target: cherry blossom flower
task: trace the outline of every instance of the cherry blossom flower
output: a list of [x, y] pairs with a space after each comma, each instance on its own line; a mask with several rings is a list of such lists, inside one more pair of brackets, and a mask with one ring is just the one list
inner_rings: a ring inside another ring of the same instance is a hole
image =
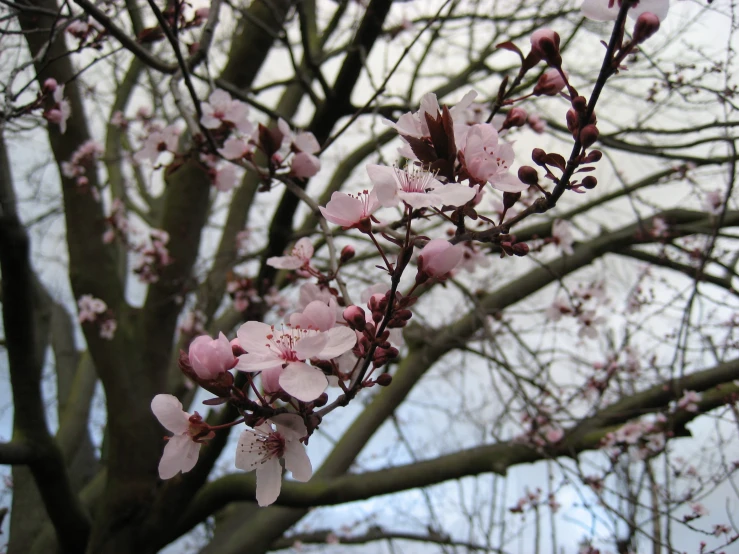
[[586, 310], [578, 315], [578, 321], [581, 326], [577, 335], [581, 338], [586, 337], [592, 339], [596, 339], [598, 335], [598, 332], [595, 326], [606, 322], [605, 317], [595, 317], [595, 310]]
[[159, 131], [154, 131], [147, 137], [144, 143], [144, 147], [133, 156], [134, 160], [139, 163], [147, 161], [155, 165], [163, 152], [176, 152], [180, 133], [180, 129], [175, 125], [170, 125]]
[[297, 241], [289, 256], [279, 256], [271, 257], [267, 260], [267, 264], [278, 269], [295, 270], [310, 266], [310, 261], [314, 253], [314, 248], [309, 238], [305, 237]]
[[224, 192], [228, 192], [236, 186], [238, 182], [238, 175], [236, 165], [227, 162], [216, 169], [213, 183], [217, 190]]
[[312, 477], [312, 467], [304, 446], [299, 439], [307, 435], [306, 427], [300, 416], [293, 414], [280, 414], [253, 429], [243, 430], [238, 442], [235, 464], [237, 468], [247, 471], [256, 470], [256, 498], [259, 505], [264, 507], [273, 503], [280, 494], [283, 470], [279, 460], [284, 459], [285, 467], [297, 481], [306, 482]]
[[546, 317], [550, 320], [554, 322], [559, 321], [563, 315], [568, 314], [572, 314], [574, 311], [568, 299], [563, 298], [557, 298], [550, 306], [546, 311]]
[[[401, 116], [396, 123], [386, 120], [386, 124], [396, 129], [399, 134], [416, 138], [429, 137], [430, 133], [426, 120], [426, 114], [435, 119], [437, 118], [440, 111], [440, 107], [436, 95], [432, 93], [426, 93], [421, 100], [419, 110], [414, 113], [409, 112]], [[466, 112], [474, 100], [478, 93], [474, 90], [468, 92], [454, 107], [449, 110], [453, 120], [458, 119], [460, 123], [464, 121]]]
[[243, 158], [247, 154], [253, 152], [255, 147], [254, 144], [247, 140], [241, 138], [229, 137], [224, 143], [223, 147], [218, 149], [219, 154], [228, 160], [234, 160]]
[[308, 132], [293, 133], [288, 123], [284, 119], [278, 118], [278, 127], [283, 136], [281, 148], [278, 154], [280, 160], [284, 159], [291, 150], [295, 153], [290, 162], [291, 175], [300, 178], [308, 178], [314, 176], [320, 169], [320, 160], [314, 154], [320, 151], [320, 145], [315, 137], [312, 133]]
[[697, 402], [700, 402], [702, 398], [701, 394], [695, 391], [686, 390], [681, 398], [677, 401], [677, 409], [683, 409], [690, 412], [697, 412], [699, 408], [698, 407]]
[[196, 464], [201, 444], [205, 440], [212, 438], [214, 434], [203, 421], [196, 411], [192, 416], [183, 410], [182, 404], [176, 397], [166, 394], [160, 394], [155, 396], [151, 403], [152, 411], [162, 425], [175, 435], [168, 438], [159, 466], [159, 474], [161, 479], [170, 479], [180, 472], [185, 473], [191, 470]]
[[348, 194], [341, 192], [334, 192], [330, 200], [325, 207], [318, 207], [325, 219], [330, 222], [346, 228], [359, 227], [361, 222], [366, 221], [369, 223], [369, 216], [380, 207], [378, 199], [374, 189], [370, 192], [365, 190], [355, 195]]
[[97, 318], [98, 314], [104, 313], [107, 309], [106, 303], [102, 300], [91, 295], [87, 294], [88, 295], [82, 295], [78, 300], [78, 320], [81, 324], [86, 321], [94, 322]]
[[571, 255], [574, 253], [572, 246], [574, 241], [572, 234], [570, 223], [564, 220], [558, 219], [554, 221], [552, 228], [552, 240], [554, 244], [558, 245], [564, 254]]
[[200, 121], [203, 126], [209, 129], [218, 129], [225, 122], [231, 124], [244, 134], [249, 135], [253, 132], [253, 125], [247, 120], [248, 110], [247, 104], [238, 100], [233, 100], [228, 92], [220, 89], [216, 89], [210, 95], [207, 103], [205, 102], [201, 104], [203, 114]]
[[431, 277], [443, 278], [447, 275], [461, 262], [465, 250], [462, 244], [453, 245], [443, 239], [433, 239], [426, 244], [419, 254], [418, 261], [419, 274], [424, 274]]
[[[318, 397], [327, 387], [327, 380], [322, 371], [309, 365], [304, 361], [314, 357], [323, 360], [327, 360], [337, 357], [354, 347], [356, 340], [355, 332], [347, 327], [334, 327], [326, 331], [313, 328], [297, 328], [287, 324], [277, 327], [254, 321], [249, 321], [242, 325], [237, 332], [239, 343], [247, 353], [239, 357], [236, 370], [248, 372], [279, 372], [279, 384], [284, 391], [303, 402], [311, 401]], [[336, 318], [328, 306], [321, 304], [323, 308], [318, 308], [312, 303], [308, 306], [315, 311], [322, 309], [326, 311], [325, 317], [311, 314], [310, 318], [320, 318], [322, 322]], [[274, 379], [274, 375], [266, 377]]]
[[509, 144], [499, 144], [498, 133], [491, 124], [481, 124], [470, 127], [458, 143], [463, 145], [460, 149], [459, 154], [469, 176], [476, 183], [481, 183], [489, 182], [494, 188], [506, 192], [521, 192], [528, 187], [509, 171], [514, 158], [513, 147]]
[[99, 334], [100, 338], [107, 340], [112, 340], [117, 329], [117, 322], [114, 318], [109, 318], [100, 324]]
[[424, 207], [461, 206], [465, 204], [475, 196], [477, 189], [456, 183], [443, 184], [430, 173], [415, 165], [408, 165], [405, 169], [369, 164], [367, 169], [370, 179], [375, 186], [374, 190], [381, 205], [385, 207], [394, 207], [401, 201], [415, 209]]
[[[584, 0], [581, 6], [582, 13], [586, 18], [597, 21], [608, 21], [616, 19], [621, 5], [621, 0]], [[647, 12], [655, 14], [660, 20], [664, 20], [667, 15], [669, 8], [669, 0], [640, 0], [637, 4], [630, 8], [628, 13], [629, 17], [635, 19], [641, 14]]]
[[698, 518], [708, 514], [709, 512], [702, 503], [694, 503], [690, 505], [692, 512], [692, 518]]
[[533, 95], [544, 95], [553, 96], [559, 93], [566, 85], [565, 81], [558, 69], [550, 68], [540, 77], [533, 91]]
[[65, 85], [58, 85], [55, 81], [56, 86], [53, 89], [52, 97], [54, 102], [54, 107], [45, 111], [43, 115], [50, 123], [58, 124], [61, 135], [62, 134], [66, 133], [67, 121], [71, 114], [71, 107], [68, 101], [63, 97]]
[[207, 335], [196, 337], [191, 343], [189, 347], [189, 360], [193, 369], [198, 376], [203, 379], [214, 379], [219, 375], [233, 368], [238, 360], [234, 357], [231, 345], [225, 335], [221, 332], [217, 339], [212, 339]]

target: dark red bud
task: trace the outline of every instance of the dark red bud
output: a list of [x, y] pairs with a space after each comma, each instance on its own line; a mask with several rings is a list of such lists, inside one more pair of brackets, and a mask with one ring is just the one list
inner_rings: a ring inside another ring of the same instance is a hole
[[594, 163], [598, 161], [602, 158], [602, 152], [598, 150], [591, 150], [588, 154], [581, 162], [585, 164]]
[[328, 395], [324, 392], [317, 398], [313, 401], [313, 405], [320, 408], [321, 407], [325, 405], [328, 401]]
[[586, 176], [582, 181], [581, 183], [583, 187], [587, 189], [591, 189], [595, 188], [597, 184], [597, 180], [595, 177], [591, 176]]
[[578, 112], [584, 112], [587, 107], [587, 100], [582, 96], [577, 96], [573, 98], [571, 103], [573, 108]]
[[512, 245], [512, 250], [514, 255], [522, 257], [529, 253], [529, 246], [525, 243], [519, 243]]
[[[531, 185], [529, 186], [538, 184], [538, 173], [534, 167], [528, 166], [521, 166], [518, 171], [518, 177], [524, 184]], [[505, 194], [508, 193], [504, 193], [504, 207], [505, 205]], [[518, 197], [514, 202], [520, 198], [520, 192]]]
[[597, 141], [599, 135], [599, 131], [595, 125], [589, 124], [582, 129], [580, 133], [580, 141], [584, 148], [588, 148]]
[[392, 377], [390, 374], [386, 373], [382, 373], [375, 379], [376, 383], [380, 386], [388, 386], [390, 385], [392, 381]]
[[545, 165], [547, 156], [546, 152], [542, 149], [538, 148], [534, 148], [532, 152], [532, 159], [534, 163], [540, 166]]
[[574, 109], [570, 108], [566, 114], [566, 121], [567, 127], [570, 132], [574, 134], [577, 130], [579, 126], [579, 116]]
[[514, 127], [518, 127], [522, 126], [526, 123], [528, 116], [527, 112], [521, 108], [515, 108], [511, 109], [507, 115], [502, 127], [504, 129], [508, 129]]

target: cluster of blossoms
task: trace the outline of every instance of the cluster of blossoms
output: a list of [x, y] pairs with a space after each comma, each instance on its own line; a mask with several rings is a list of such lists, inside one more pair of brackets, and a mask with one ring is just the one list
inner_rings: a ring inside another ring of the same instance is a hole
[[[541, 500], [542, 492], [538, 487], [535, 491], [530, 491], [527, 487], [525, 494], [518, 499], [515, 505], [509, 508], [510, 513], [523, 513], [528, 509], [534, 509], [543, 504]], [[561, 506], [554, 495], [550, 493], [547, 497], [546, 504], [553, 513], [557, 512]]]
[[62, 163], [61, 166], [62, 173], [66, 178], [75, 179], [76, 184], [81, 187], [87, 187], [90, 181], [86, 175], [88, 170], [94, 171], [97, 161], [104, 152], [103, 146], [93, 140], [88, 140], [79, 147], [73, 154], [70, 160]]
[[597, 339], [598, 335], [598, 326], [607, 322], [606, 317], [597, 315], [598, 308], [609, 303], [601, 280], [588, 286], [575, 289], [568, 298], [558, 297], [547, 310], [546, 315], [549, 320], [555, 322], [560, 321], [563, 316], [575, 317], [580, 327], [578, 333], [579, 338]]
[[107, 305], [102, 299], [96, 298], [91, 295], [82, 295], [78, 300], [78, 320], [81, 324], [87, 322], [98, 325], [99, 331], [99, 336], [104, 339], [109, 340], [113, 339], [117, 327], [117, 323]]
[[150, 284], [158, 281], [162, 269], [173, 262], [167, 247], [169, 240], [168, 232], [157, 229], [149, 229], [146, 233], [134, 227], [127, 216], [124, 204], [120, 199], [116, 198], [111, 202], [111, 214], [105, 219], [109, 227], [101, 238], [106, 244], [111, 243], [117, 238], [125, 245], [127, 249], [138, 256], [134, 265], [133, 270], [141, 282]]
[[[409, 163], [401, 168], [370, 163], [365, 169], [372, 186], [354, 195], [336, 191], [320, 212], [328, 222], [364, 234], [375, 247], [390, 283], [362, 296], [362, 305], [352, 304], [337, 273], [356, 255], [350, 245], [335, 256], [330, 235], [331, 269], [323, 272], [310, 237], [300, 238], [284, 256], [271, 256], [265, 263], [274, 268], [293, 272], [288, 280], [309, 279], [301, 288], [298, 309], [277, 324], [249, 320], [239, 327], [236, 338], [197, 336], [180, 356], [180, 369], [193, 382], [216, 396], [205, 404], [230, 403], [243, 417], [228, 426], [245, 425], [237, 446], [235, 467], [248, 471], [256, 468], [258, 504], [272, 504], [280, 491], [283, 467], [298, 481], [308, 481], [313, 471], [304, 446], [327, 413], [350, 402], [363, 388], [391, 385], [392, 377], [385, 367], [399, 356], [402, 343], [400, 332], [410, 321], [418, 290], [446, 280], [459, 268], [473, 269], [485, 255], [469, 236], [467, 224], [479, 226], [491, 248], [505, 255], [525, 256], [530, 249], [508, 232], [504, 217], [522, 197], [531, 203], [523, 211], [549, 201], [543, 212], [557, 201], [539, 180], [540, 173], [557, 187], [582, 193], [597, 185], [592, 175], [572, 181], [572, 169], [599, 161], [601, 153], [590, 148], [599, 137], [592, 106], [569, 84], [559, 52], [559, 35], [546, 28], [534, 33], [528, 57], [510, 43], [501, 46], [521, 54], [521, 77], [543, 60], [550, 68], [537, 81], [532, 95], [561, 95], [571, 103], [565, 122], [580, 148], [571, 160], [536, 148], [532, 153], [533, 164], [514, 171], [514, 149], [503, 137], [524, 124], [541, 131], [544, 123], [514, 105], [504, 84], [488, 118], [473, 102], [478, 93], [470, 90], [455, 107], [441, 106], [434, 94], [423, 95], [418, 111], [405, 113], [395, 122], [389, 122], [404, 143], [399, 152]], [[246, 104], [217, 89], [202, 106], [200, 124], [216, 152], [202, 153], [200, 160], [207, 167], [217, 189], [228, 190], [237, 184], [237, 165], [257, 171], [267, 191], [273, 181], [300, 180], [314, 176], [320, 170], [320, 144], [310, 132], [297, 133], [282, 119], [273, 129], [250, 123]], [[216, 432], [196, 413], [189, 415], [175, 397], [159, 394], [152, 402], [153, 413], [174, 436], [169, 438], [159, 469], [162, 479], [194, 468], [200, 445]], [[550, 316], [574, 315], [581, 325], [580, 336], [596, 337], [595, 325], [602, 321], [586, 303], [603, 297], [600, 287], [574, 293], [572, 306], [562, 303]], [[268, 302], [258, 298], [262, 284], [245, 276], [230, 279], [228, 289], [237, 310], [245, 313], [253, 302]], [[557, 444], [565, 433], [544, 411], [530, 422], [529, 438], [539, 446]], [[149, 136], [138, 158], [156, 163], [161, 152], [174, 152], [177, 131], [166, 127]], [[634, 433], [624, 429], [614, 433], [608, 446], [641, 444], [660, 436], [657, 427]], [[555, 222], [549, 243], [557, 244], [567, 255], [572, 253], [573, 235], [565, 222]], [[452, 225], [446, 238], [423, 236], [419, 226], [432, 217]], [[501, 198], [503, 206], [498, 223], [480, 213], [486, 197]], [[381, 225], [375, 214], [382, 209], [402, 214], [395, 227]], [[402, 275], [415, 262], [416, 273], [408, 290], [400, 292]], [[635, 45], [646, 37], [643, 13], [637, 23]], [[338, 398], [329, 404], [328, 386], [338, 387]], [[265, 154], [266, 167], [256, 166], [255, 152]], [[197, 331], [195, 317], [187, 325], [188, 334]], [[527, 499], [520, 507], [539, 501], [538, 496]]]
[[663, 414], [658, 414], [654, 421], [639, 420], [627, 423], [614, 432], [607, 434], [602, 444], [603, 448], [610, 452], [611, 458], [615, 460], [622, 454], [628, 452], [633, 459], [643, 460], [662, 452], [666, 443], [665, 426], [667, 419]]
[[59, 84], [54, 78], [49, 78], [44, 82], [42, 90], [43, 95], [40, 99], [45, 106], [43, 113], [43, 117], [51, 123], [58, 125], [60, 133], [64, 134], [66, 131], [67, 121], [71, 114], [71, 107], [68, 100], [64, 99], [64, 91], [65, 85]]

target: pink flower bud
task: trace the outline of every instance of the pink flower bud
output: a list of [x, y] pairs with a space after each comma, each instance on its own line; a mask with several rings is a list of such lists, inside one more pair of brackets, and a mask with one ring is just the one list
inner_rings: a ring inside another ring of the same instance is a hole
[[435, 239], [428, 242], [420, 252], [418, 264], [419, 268], [419, 273], [425, 274], [431, 277], [443, 278], [459, 264], [464, 254], [464, 246], [461, 244], [453, 245], [443, 239]]
[[580, 133], [580, 140], [584, 148], [588, 148], [597, 141], [599, 135], [599, 131], [595, 125], [589, 124], [582, 129]]
[[518, 127], [523, 126], [526, 122], [528, 115], [526, 111], [522, 108], [514, 107], [509, 112], [503, 124], [502, 129], [508, 129], [514, 127]]
[[233, 354], [232, 347], [230, 343], [223, 333], [220, 334], [218, 339], [212, 339], [206, 335], [200, 336], [194, 339], [190, 345], [189, 350], [189, 360], [192, 367], [195, 372], [201, 379], [210, 380], [215, 378], [222, 373], [231, 369], [236, 365], [237, 361]]
[[53, 78], [48, 78], [44, 81], [43, 86], [43, 91], [46, 93], [53, 93], [56, 89], [58, 85], [58, 82]]
[[366, 326], [366, 319], [364, 310], [360, 306], [353, 305], [346, 308], [343, 313], [343, 317], [352, 329], [359, 331], [363, 331]]
[[355, 251], [354, 247], [350, 245], [346, 245], [341, 251], [340, 258], [341, 263], [345, 263], [352, 259], [355, 255]]
[[544, 60], [552, 67], [561, 67], [562, 60], [559, 52], [560, 38], [556, 32], [546, 28], [537, 30], [531, 35], [532, 53]]
[[636, 21], [633, 34], [633, 41], [637, 44], [644, 42], [659, 30], [660, 24], [660, 19], [653, 13], [649, 12], [645, 12], [640, 14]]
[[566, 83], [558, 69], [552, 68], [541, 75], [532, 93], [537, 96], [542, 95], [552, 96], [556, 95], [565, 87]]

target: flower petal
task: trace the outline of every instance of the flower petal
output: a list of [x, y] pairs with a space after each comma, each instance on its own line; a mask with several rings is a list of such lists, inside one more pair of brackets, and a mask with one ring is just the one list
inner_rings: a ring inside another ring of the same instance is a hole
[[325, 333], [318, 332], [314, 334], [306, 335], [301, 338], [295, 343], [294, 350], [299, 359], [305, 360], [317, 355], [325, 348], [329, 341], [329, 336]]
[[275, 256], [267, 259], [267, 265], [271, 266], [278, 269], [294, 270], [303, 267], [304, 261], [294, 256]]
[[177, 434], [187, 433], [189, 426], [189, 414], [183, 410], [182, 404], [175, 396], [167, 394], [160, 394], [155, 396], [151, 403], [151, 407], [152, 411], [162, 425], [171, 432]]
[[303, 420], [303, 418], [296, 414], [288, 413], [276, 415], [269, 420], [277, 425], [277, 430], [289, 439], [299, 439], [307, 435], [307, 429]]
[[163, 452], [159, 465], [159, 474], [161, 479], [168, 479], [173, 477], [180, 472], [185, 473], [189, 471], [196, 465], [200, 447], [200, 443], [195, 443], [187, 434], [180, 434], [172, 437], [168, 440]]
[[313, 400], [320, 396], [327, 387], [328, 383], [325, 376], [321, 371], [301, 362], [294, 362], [287, 365], [283, 371], [279, 379], [280, 385], [287, 393], [301, 401], [308, 402]]
[[259, 354], [246, 354], [238, 357], [238, 361], [234, 369], [238, 371], [247, 372], [266, 371], [281, 368], [285, 361], [275, 356], [267, 356]]
[[269, 339], [266, 338], [274, 332], [271, 326], [261, 322], [253, 321], [248, 321], [240, 326], [237, 332], [238, 341], [242, 348], [248, 352], [254, 354], [271, 354], [271, 350], [267, 344]]
[[[257, 467], [262, 463], [264, 456], [264, 452], [258, 439], [261, 435], [250, 429], [243, 431], [240, 435], [236, 450], [235, 467], [245, 471], [251, 471]], [[270, 428], [267, 433], [271, 432]]]
[[318, 358], [326, 360], [337, 357], [351, 349], [356, 345], [356, 333], [351, 329], [347, 327], [335, 327], [326, 332], [328, 338], [328, 342], [318, 355]]
[[259, 505], [263, 507], [270, 505], [276, 500], [279, 495], [281, 489], [282, 473], [282, 468], [277, 458], [272, 458], [257, 467], [256, 474], [257, 485], [256, 486], [256, 498]]
[[312, 477], [312, 466], [304, 445], [297, 441], [288, 441], [284, 454], [285, 466], [287, 470], [291, 472], [294, 479], [301, 482], [307, 482]]

